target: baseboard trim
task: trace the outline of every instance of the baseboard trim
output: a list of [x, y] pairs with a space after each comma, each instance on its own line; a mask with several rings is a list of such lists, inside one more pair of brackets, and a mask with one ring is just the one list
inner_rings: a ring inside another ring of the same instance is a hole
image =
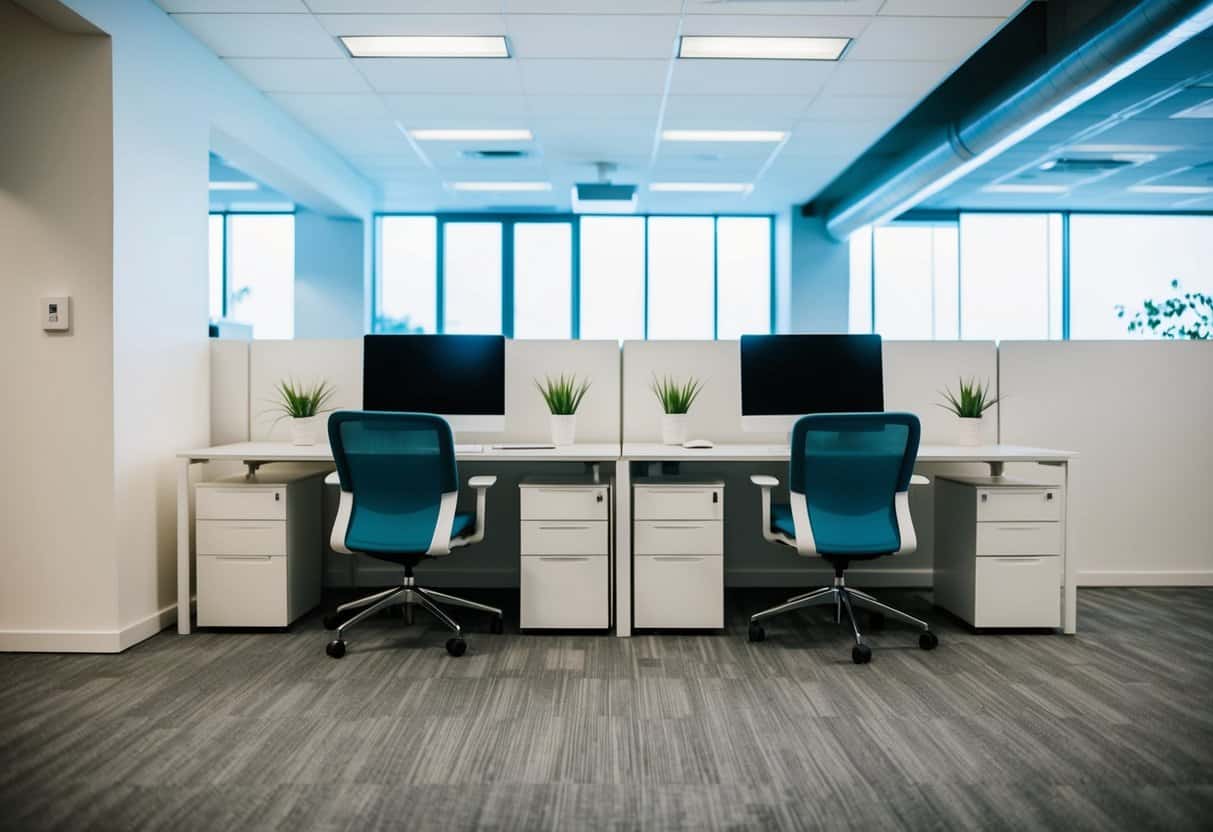
[[[827, 586], [832, 583], [834, 574], [832, 569], [816, 567], [801, 569], [726, 569], [725, 574], [725, 587], [784, 587]], [[930, 588], [933, 584], [933, 570], [929, 568], [857, 568], [849, 568], [846, 573], [848, 583], [861, 587], [886, 588]]]
[[1213, 570], [1086, 570], [1077, 572], [1076, 583], [1078, 587], [1189, 586], [1213, 586]]
[[175, 603], [117, 630], [14, 630], [0, 631], [0, 652], [90, 653], [119, 653], [138, 643], [147, 639], [176, 622], [177, 608]]

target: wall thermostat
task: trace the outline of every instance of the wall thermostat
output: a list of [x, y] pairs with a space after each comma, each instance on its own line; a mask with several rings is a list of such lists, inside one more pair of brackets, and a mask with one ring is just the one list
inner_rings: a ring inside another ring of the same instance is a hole
[[65, 331], [70, 329], [70, 296], [50, 297], [41, 299], [42, 315], [42, 328], [46, 331]]

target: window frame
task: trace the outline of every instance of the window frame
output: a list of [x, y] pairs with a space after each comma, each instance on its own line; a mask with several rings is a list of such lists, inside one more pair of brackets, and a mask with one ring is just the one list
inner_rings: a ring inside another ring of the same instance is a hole
[[771, 214], [688, 214], [668, 213], [619, 215], [615, 214], [454, 212], [400, 212], [386, 211], [373, 214], [371, 316], [371, 332], [376, 332], [380, 318], [381, 238], [381, 218], [396, 216], [434, 217], [436, 221], [435, 243], [436, 249], [436, 334], [445, 333], [445, 322], [443, 318], [445, 225], [449, 222], [459, 223], [474, 222], [500, 223], [502, 227], [501, 289], [502, 293], [502, 333], [508, 338], [514, 338], [514, 226], [518, 224], [567, 223], [571, 229], [570, 263], [571, 289], [571, 339], [580, 339], [581, 272], [580, 267], [581, 219], [585, 217], [638, 217], [644, 219], [644, 336], [648, 340], [649, 322], [649, 281], [648, 240], [650, 219], [668, 217], [695, 217], [712, 219], [713, 233], [712, 245], [713, 269], [712, 293], [714, 339], [719, 331], [719, 287], [717, 255], [719, 218], [735, 217], [767, 219], [769, 229], [769, 265], [767, 279], [768, 333], [774, 333], [776, 324], [776, 285], [775, 216]]
[[208, 223], [211, 216], [218, 216], [222, 218], [222, 245], [221, 268], [222, 300], [221, 321], [226, 320], [229, 313], [229, 289], [230, 285], [229, 266], [231, 260], [229, 218], [233, 216], [257, 216], [296, 215], [296, 210], [279, 210], [265, 211], [243, 210], [225, 210], [208, 210]]

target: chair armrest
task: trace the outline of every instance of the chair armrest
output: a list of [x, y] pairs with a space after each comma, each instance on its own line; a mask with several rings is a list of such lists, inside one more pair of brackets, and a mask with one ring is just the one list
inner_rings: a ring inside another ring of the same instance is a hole
[[764, 488], [764, 489], [778, 487], [779, 481], [776, 477], [768, 475], [763, 475], [755, 474], [750, 477], [752, 483], [757, 486]]
[[496, 483], [497, 479], [496, 475], [479, 475], [469, 478], [468, 483], [469, 487], [476, 489], [485, 489], [491, 487]]
[[324, 482], [327, 485], [336, 485], [340, 486], [340, 480], [338, 472], [334, 470], [325, 477]]
[[497, 480], [497, 475], [477, 475], [469, 478], [468, 486], [476, 490], [476, 507], [473, 531], [471, 535], [451, 540], [451, 547], [460, 547], [480, 543], [485, 537], [487, 497], [487, 489], [493, 486]]
[[771, 527], [772, 501], [771, 493], [773, 488], [779, 486], [779, 481], [775, 476], [756, 474], [750, 477], [752, 483], [760, 487], [761, 491], [761, 527], [763, 538], [769, 542], [778, 543], [784, 542], [777, 538]]
[[925, 485], [930, 484], [930, 479], [924, 475], [918, 474], [913, 474], [910, 481], [910, 485]]

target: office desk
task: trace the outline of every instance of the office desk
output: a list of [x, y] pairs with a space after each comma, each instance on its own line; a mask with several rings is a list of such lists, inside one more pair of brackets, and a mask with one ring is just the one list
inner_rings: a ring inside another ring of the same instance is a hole
[[[246, 465], [251, 474], [263, 465], [277, 463], [333, 463], [333, 456], [327, 442], [310, 446], [298, 446], [285, 442], [262, 441], [258, 442], [243, 442], [184, 451], [178, 454], [177, 501], [177, 564], [178, 633], [185, 634], [191, 633], [191, 589], [193, 562], [191, 550], [190, 469], [195, 464], [216, 461], [240, 462]], [[621, 467], [627, 469], [620, 459], [620, 445], [613, 443], [600, 444], [584, 444], [542, 449], [494, 448], [486, 444], [477, 452], [456, 449], [457, 460], [464, 461], [613, 463], [617, 473]], [[621, 491], [617, 489], [616, 500], [619, 505]], [[630, 561], [630, 548], [626, 554]], [[628, 609], [630, 629], [630, 604]]]
[[[618, 498], [630, 491], [630, 462], [787, 462], [790, 454], [789, 446], [766, 444], [723, 444], [707, 449], [692, 449], [654, 443], [624, 443], [622, 450], [623, 458], [617, 467], [616, 482], [617, 494], [616, 635], [625, 636], [631, 634], [631, 538], [630, 501]], [[1005, 463], [1032, 463], [1062, 468], [1065, 494], [1064, 508], [1067, 515], [1075, 504], [1078, 453], [1072, 451], [1008, 445], [973, 446], [921, 445], [917, 458], [918, 463], [983, 463], [988, 465], [991, 476], [1002, 476]], [[1066, 528], [1063, 557], [1062, 631], [1068, 634], [1076, 633], [1076, 600], [1075, 567], [1077, 556], [1076, 524], [1063, 517]]]

